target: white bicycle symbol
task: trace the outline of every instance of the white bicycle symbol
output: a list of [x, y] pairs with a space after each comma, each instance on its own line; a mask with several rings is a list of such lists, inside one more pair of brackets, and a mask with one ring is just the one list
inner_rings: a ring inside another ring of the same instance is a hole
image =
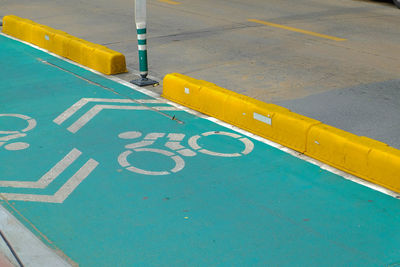
[[20, 130], [16, 130], [0, 131], [0, 135], [6, 135], [2, 137], [0, 137], [0, 147], [4, 145], [5, 150], [21, 150], [25, 149], [29, 147], [29, 144], [24, 142], [15, 142], [7, 144], [5, 144], [11, 140], [24, 137], [28, 134], [25, 133], [36, 127], [37, 124], [35, 119], [32, 118], [28, 116], [20, 114], [0, 114], [0, 117], [12, 117], [24, 120], [26, 121], [27, 125], [24, 129]]
[[[196, 135], [189, 138], [188, 144], [192, 149], [185, 148], [185, 147], [179, 143], [185, 138], [185, 134], [175, 133], [170, 133], [166, 136], [169, 140], [165, 144], [165, 146], [174, 152], [162, 149], [150, 148], [146, 147], [154, 144], [157, 139], [164, 137], [167, 133], [151, 133], [146, 135], [142, 141], [126, 145], [125, 148], [128, 149], [120, 154], [118, 158], [119, 164], [124, 168], [129, 171], [141, 174], [150, 175], [167, 175], [171, 173], [175, 173], [183, 169], [185, 165], [185, 160], [180, 156], [191, 157], [195, 156], [197, 152], [213, 156], [226, 157], [238, 157], [249, 154], [254, 149], [254, 144], [249, 139], [234, 133], [219, 131], [212, 131], [210, 132], [206, 132], [200, 135]], [[134, 153], [138, 153], [141, 152], [150, 152], [160, 154], [169, 157], [175, 162], [175, 166], [171, 170], [159, 171], [153, 171], [141, 169], [132, 165], [128, 160], [128, 156]], [[198, 144], [198, 140], [203, 137], [207, 137], [212, 135], [221, 135], [231, 137], [242, 142], [245, 147], [242, 151], [234, 153], [222, 153], [209, 150], [203, 148]], [[142, 133], [135, 131], [120, 133], [118, 137], [122, 139], [133, 139], [141, 137]]]

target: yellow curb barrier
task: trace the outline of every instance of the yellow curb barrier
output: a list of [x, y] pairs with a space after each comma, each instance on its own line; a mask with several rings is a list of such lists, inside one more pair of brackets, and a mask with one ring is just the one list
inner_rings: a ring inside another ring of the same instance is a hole
[[277, 142], [283, 144], [288, 147], [304, 153], [306, 147], [307, 133], [310, 127], [314, 125], [320, 124], [320, 122], [292, 112], [285, 108], [272, 104], [268, 104], [217, 86], [211, 83], [194, 79], [181, 74], [174, 73], [166, 75], [163, 82], [163, 97], [171, 100], [244, 129], [266, 138]]
[[47, 26], [36, 23], [30, 20], [11, 15], [8, 15], [3, 18], [3, 33], [7, 34], [24, 41], [31, 43], [49, 51], [64, 57], [107, 75], [121, 73], [127, 71], [126, 66], [125, 56], [104, 46], [96, 44], [80, 39], [60, 30], [53, 29]]
[[318, 121], [295, 113], [285, 108], [272, 104], [265, 103], [249, 97], [227, 90], [209, 82], [199, 80], [177, 73], [173, 73], [165, 76], [163, 83], [163, 97], [208, 115], [216, 118], [305, 154], [320, 161], [364, 179], [394, 191], [400, 193], [400, 151], [385, 144], [369, 138], [355, 135], [322, 123]]

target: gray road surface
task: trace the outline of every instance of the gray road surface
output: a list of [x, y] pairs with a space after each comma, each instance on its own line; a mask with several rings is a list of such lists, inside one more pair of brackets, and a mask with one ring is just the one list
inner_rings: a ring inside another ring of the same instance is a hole
[[[161, 79], [166, 73], [179, 72], [197, 78], [210, 81], [227, 88], [264, 101], [276, 103], [339, 128], [385, 142], [400, 149], [400, 26], [400, 11], [390, 1], [348, 0], [327, 1], [315, 0], [284, 1], [278, 0], [177, 0], [175, 4], [172, 0], [148, 0], [149, 55], [151, 75]], [[67, 32], [90, 41], [103, 44], [126, 55], [129, 69], [137, 69], [137, 52], [135, 31], [133, 21], [133, 0], [73, 0], [65, 1], [43, 0], [0, 0], [0, 17], [9, 14], [19, 15]], [[344, 39], [340, 41], [253, 22], [249, 18]], [[130, 81], [134, 76], [132, 72], [119, 76]], [[161, 86], [149, 89], [160, 92]]]

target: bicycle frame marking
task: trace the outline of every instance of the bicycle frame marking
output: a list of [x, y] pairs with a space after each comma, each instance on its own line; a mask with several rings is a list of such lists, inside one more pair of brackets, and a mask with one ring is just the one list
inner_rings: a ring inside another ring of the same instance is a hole
[[[127, 150], [121, 153], [118, 157], [118, 161], [121, 166], [127, 170], [136, 173], [147, 175], [166, 175], [178, 172], [184, 168], [185, 162], [181, 156], [188, 157], [192, 157], [198, 154], [194, 151], [204, 154], [221, 157], [240, 157], [249, 154], [254, 148], [254, 144], [249, 139], [235, 133], [215, 131], [212, 131], [190, 137], [188, 143], [192, 149], [187, 148], [181, 144], [186, 134], [178, 133], [170, 133], [167, 135], [168, 141], [163, 145], [167, 148], [177, 153], [177, 154], [163, 149], [145, 148], [154, 144], [157, 139], [165, 137], [166, 133], [150, 133], [145, 136], [143, 140], [129, 144], [124, 147], [129, 150]], [[151, 152], [163, 155], [169, 157], [175, 162], [175, 166], [171, 170], [155, 171], [145, 170], [134, 166], [128, 161], [128, 157], [135, 152]], [[231, 137], [242, 142], [245, 146], [244, 150], [239, 153], [222, 153], [205, 149], [198, 145], [198, 141], [202, 136], [205, 137], [213, 135], [221, 135]], [[141, 137], [142, 133], [135, 131], [120, 133], [118, 137], [122, 139], [135, 139]]]
[[27, 143], [23, 142], [15, 142], [7, 144], [6, 143], [11, 140], [24, 137], [27, 135], [26, 132], [30, 131], [35, 128], [37, 124], [36, 120], [28, 116], [20, 114], [0, 114], [0, 117], [12, 117], [21, 119], [26, 121], [28, 125], [23, 129], [19, 131], [0, 131], [0, 134], [5, 134], [5, 136], [1, 137], [0, 138], [0, 147], [4, 145], [4, 148], [7, 150], [14, 151], [19, 150], [23, 150], [31, 146]]

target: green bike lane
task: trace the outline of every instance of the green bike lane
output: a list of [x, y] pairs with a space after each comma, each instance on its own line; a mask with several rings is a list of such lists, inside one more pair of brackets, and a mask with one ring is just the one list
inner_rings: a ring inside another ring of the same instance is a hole
[[397, 199], [352, 182], [264, 143], [203, 118], [198, 117], [169, 104], [14, 40], [0, 35], [0, 56], [2, 68], [0, 76], [0, 180], [1, 204], [13, 214], [48, 246], [61, 251], [80, 266], [263, 266], [267, 265], [348, 266], [381, 266], [400, 262], [399, 232], [400, 206]]

